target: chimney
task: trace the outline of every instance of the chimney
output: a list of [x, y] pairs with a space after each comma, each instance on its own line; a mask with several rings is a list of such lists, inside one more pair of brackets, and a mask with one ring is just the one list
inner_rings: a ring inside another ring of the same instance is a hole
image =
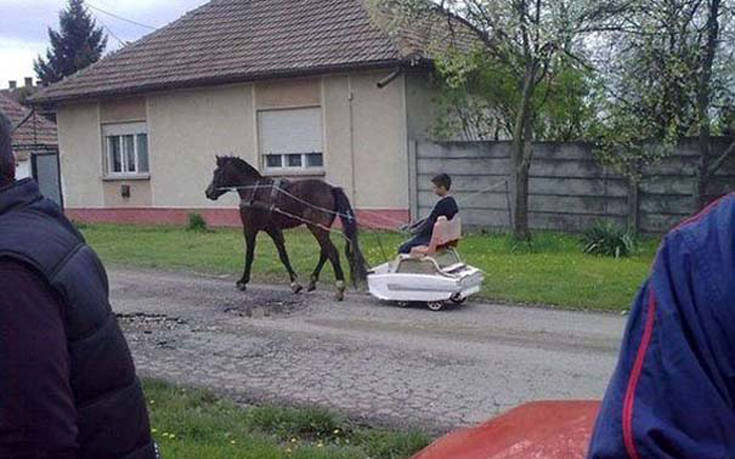
[[33, 78], [31, 77], [25, 77], [24, 82], [25, 80], [25, 87], [28, 88], [33, 88]]
[[11, 80], [7, 83], [9, 84], [9, 89], [13, 90], [16, 89], [17, 85], [17, 82], [15, 80]]

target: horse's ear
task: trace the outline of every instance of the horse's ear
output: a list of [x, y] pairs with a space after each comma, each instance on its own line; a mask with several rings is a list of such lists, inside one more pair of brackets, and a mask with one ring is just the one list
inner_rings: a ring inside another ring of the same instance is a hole
[[216, 155], [216, 163], [218, 167], [221, 167], [222, 165], [222, 159], [223, 159], [220, 155]]

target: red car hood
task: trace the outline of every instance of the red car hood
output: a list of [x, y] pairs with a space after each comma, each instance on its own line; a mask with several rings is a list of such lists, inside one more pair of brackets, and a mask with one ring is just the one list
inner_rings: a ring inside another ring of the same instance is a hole
[[476, 427], [453, 432], [439, 439], [417, 454], [413, 459], [462, 459], [561, 458], [568, 459], [585, 457], [600, 403], [596, 401], [545, 401], [525, 404]]

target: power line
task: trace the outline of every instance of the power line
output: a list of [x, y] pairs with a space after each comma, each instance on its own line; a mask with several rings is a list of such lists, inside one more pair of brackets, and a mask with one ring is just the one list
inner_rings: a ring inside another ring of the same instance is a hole
[[111, 36], [115, 39], [124, 47], [128, 45], [128, 43], [119, 38], [112, 30], [112, 29], [105, 24], [99, 17], [100, 16], [95, 15], [92, 13], [95, 18], [102, 26], [108, 33]]
[[92, 4], [87, 1], [85, 4], [89, 7], [99, 12], [107, 15], [122, 21], [155, 31], [157, 27], [152, 26], [135, 21], [121, 16], [111, 12], [107, 11]]

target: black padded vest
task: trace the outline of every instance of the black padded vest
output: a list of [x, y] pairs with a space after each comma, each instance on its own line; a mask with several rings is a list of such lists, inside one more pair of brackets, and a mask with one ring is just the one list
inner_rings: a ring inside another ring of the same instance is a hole
[[136, 375], [131, 354], [109, 304], [107, 275], [97, 256], [86, 244], [82, 236], [63, 215], [55, 204], [41, 196], [36, 183], [30, 178], [0, 189], [0, 257], [14, 258], [32, 267], [43, 276], [59, 297], [64, 307], [63, 318], [70, 358], [71, 382], [78, 418], [80, 459], [154, 459], [156, 454], [150, 433], [148, 414], [139, 381]]

